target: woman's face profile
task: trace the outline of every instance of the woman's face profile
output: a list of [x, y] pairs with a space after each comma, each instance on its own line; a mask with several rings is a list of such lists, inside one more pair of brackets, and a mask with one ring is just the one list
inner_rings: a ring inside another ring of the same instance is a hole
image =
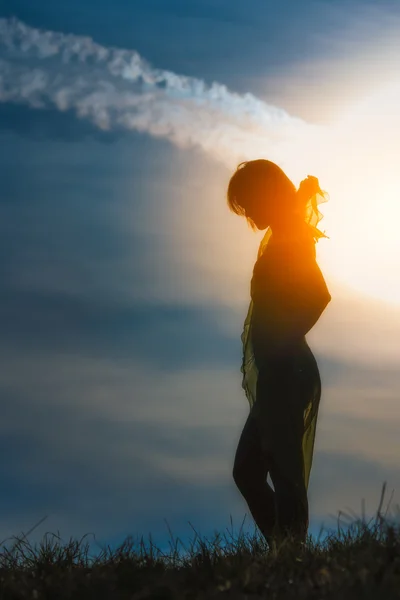
[[251, 188], [246, 199], [245, 213], [247, 217], [251, 219], [259, 230], [263, 230], [271, 225], [271, 220], [270, 199], [271, 195], [268, 191], [265, 186], [256, 185]]
[[298, 220], [295, 211], [290, 211], [286, 212], [283, 207], [287, 203], [282, 201], [279, 190], [276, 185], [271, 185], [271, 183], [262, 179], [257, 181], [253, 181], [249, 188], [245, 199], [244, 208], [246, 217], [252, 220], [258, 230], [264, 230], [269, 227], [275, 232], [285, 231], [289, 228], [295, 227]]
[[259, 230], [263, 230], [267, 228], [270, 224], [266, 214], [261, 214], [261, 210], [257, 210], [252, 206], [245, 209], [246, 217], [250, 218]]

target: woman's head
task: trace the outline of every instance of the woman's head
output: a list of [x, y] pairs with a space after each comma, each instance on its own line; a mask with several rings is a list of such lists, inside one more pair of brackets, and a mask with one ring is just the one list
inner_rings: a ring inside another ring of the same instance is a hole
[[270, 225], [274, 230], [274, 225], [278, 227], [286, 223], [290, 224], [295, 219], [303, 221], [306, 217], [306, 206], [309, 199], [317, 193], [323, 194], [319, 187], [318, 179], [310, 176], [301, 182], [298, 190], [280, 167], [271, 161], [260, 159], [240, 163], [229, 182], [227, 193], [228, 205], [233, 212], [245, 217], [252, 229], [265, 229]]

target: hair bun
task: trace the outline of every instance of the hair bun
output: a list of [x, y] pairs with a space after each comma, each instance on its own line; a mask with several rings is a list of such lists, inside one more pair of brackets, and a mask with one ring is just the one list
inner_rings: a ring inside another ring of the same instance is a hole
[[302, 180], [297, 191], [297, 197], [300, 204], [305, 211], [305, 220], [311, 227], [313, 231], [313, 235], [317, 242], [317, 240], [322, 237], [328, 237], [325, 233], [320, 231], [317, 227], [318, 223], [324, 217], [317, 207], [319, 203], [329, 201], [329, 194], [320, 188], [318, 177], [309, 175], [303, 180]]
[[305, 179], [301, 181], [297, 194], [300, 196], [301, 200], [305, 202], [309, 200], [313, 196], [319, 192], [321, 195], [321, 191], [318, 178], [309, 174]]

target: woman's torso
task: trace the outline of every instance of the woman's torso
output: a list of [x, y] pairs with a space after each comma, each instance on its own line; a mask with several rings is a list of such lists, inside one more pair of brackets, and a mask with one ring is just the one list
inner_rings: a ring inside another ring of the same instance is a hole
[[251, 295], [253, 307], [251, 334], [254, 356], [258, 370], [270, 367], [296, 370], [305, 368], [307, 361], [313, 362], [313, 357], [304, 335], [293, 338], [290, 345], [285, 346], [284, 352], [278, 351], [280, 339], [288, 334], [289, 320], [286, 316], [296, 310], [296, 304], [298, 289], [301, 285], [299, 278], [300, 269], [298, 267], [299, 261], [315, 260], [315, 242], [308, 230], [304, 227], [295, 238], [280, 238], [272, 235], [263, 253], [255, 263], [251, 283]]

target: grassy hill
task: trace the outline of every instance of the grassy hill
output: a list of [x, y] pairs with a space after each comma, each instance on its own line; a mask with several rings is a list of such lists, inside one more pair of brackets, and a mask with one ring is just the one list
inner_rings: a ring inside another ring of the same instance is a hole
[[0, 555], [0, 599], [92, 600], [199, 599], [220, 598], [235, 600], [264, 598], [275, 599], [389, 600], [400, 598], [400, 525], [381, 514], [380, 505], [375, 517], [368, 522], [364, 518], [354, 520], [345, 528], [338, 526], [337, 532], [329, 534], [322, 542], [309, 538], [304, 547], [299, 548], [288, 540], [280, 545], [269, 548], [257, 532], [246, 536], [239, 532], [238, 537], [216, 534], [213, 540], [201, 539], [197, 534], [188, 549], [178, 550], [180, 541], [172, 538], [170, 554], [162, 553], [151, 541], [147, 546], [141, 538], [135, 545], [130, 537], [114, 552], [105, 547], [95, 559], [88, 557], [88, 547], [72, 540], [64, 547], [44, 541], [32, 550], [25, 539], [18, 539], [10, 551], [5, 549]]

